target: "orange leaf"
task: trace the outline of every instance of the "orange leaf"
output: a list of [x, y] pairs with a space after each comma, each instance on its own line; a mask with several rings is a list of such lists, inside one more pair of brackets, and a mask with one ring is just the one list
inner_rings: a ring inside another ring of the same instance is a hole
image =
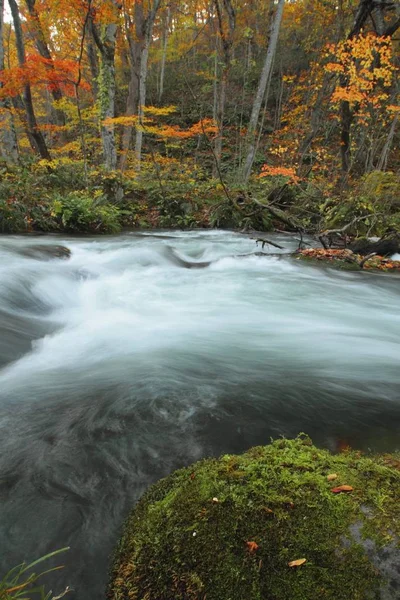
[[288, 563], [288, 566], [292, 568], [293, 567], [297, 567], [301, 566], [306, 563], [307, 558], [302, 558], [300, 559], [299, 559], [292, 561]]
[[331, 474], [330, 473], [327, 477], [327, 479], [328, 481], [332, 481], [336, 479], [337, 479], [338, 475], [335, 473]]
[[246, 543], [248, 551], [252, 554], [252, 553], [256, 552], [259, 547], [259, 546], [256, 542], [252, 541], [247, 541]]
[[334, 488], [332, 488], [331, 491], [333, 493], [352, 492], [353, 491], [353, 487], [348, 485], [344, 485]]
[[262, 510], [263, 510], [267, 513], [269, 514], [273, 514], [274, 512], [274, 511], [267, 507], [263, 507]]

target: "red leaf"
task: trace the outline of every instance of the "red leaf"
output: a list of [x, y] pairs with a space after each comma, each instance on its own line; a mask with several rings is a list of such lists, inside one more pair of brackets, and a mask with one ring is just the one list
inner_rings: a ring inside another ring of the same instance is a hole
[[248, 551], [252, 554], [256, 552], [259, 547], [259, 546], [256, 542], [252, 541], [247, 541], [246, 543]]

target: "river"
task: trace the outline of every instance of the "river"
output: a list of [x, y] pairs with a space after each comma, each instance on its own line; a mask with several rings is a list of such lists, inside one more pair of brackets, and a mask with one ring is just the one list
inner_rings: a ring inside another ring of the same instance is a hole
[[[68, 584], [74, 588], [68, 599], [103, 600], [109, 557], [123, 519], [140, 494], [153, 482], [172, 470], [204, 456], [238, 452], [277, 437], [307, 432], [316, 443], [337, 451], [347, 445], [367, 451], [391, 451], [399, 447], [400, 392], [399, 371], [400, 349], [400, 279], [383, 274], [341, 272], [307, 265], [285, 256], [241, 256], [260, 250], [249, 237], [221, 231], [135, 233], [99, 238], [0, 237], [0, 575], [12, 566], [68, 544], [72, 549], [56, 562], [65, 564], [65, 569], [52, 577], [52, 587], [58, 593]], [[44, 260], [24, 248], [37, 244], [64, 244], [73, 251], [70, 260]], [[272, 238], [289, 251], [298, 244], [287, 235]], [[183, 261], [211, 263], [203, 268], [184, 268]]]

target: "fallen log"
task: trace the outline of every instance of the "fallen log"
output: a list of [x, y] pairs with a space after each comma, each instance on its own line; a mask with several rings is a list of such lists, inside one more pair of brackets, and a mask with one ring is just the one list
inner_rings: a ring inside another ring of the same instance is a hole
[[254, 197], [251, 199], [259, 206], [265, 209], [274, 217], [289, 227], [296, 232], [301, 232], [305, 230], [300, 223], [295, 219], [293, 217], [289, 217], [285, 212], [275, 206], [269, 204], [265, 204], [260, 201]]
[[400, 252], [399, 236], [394, 235], [389, 237], [380, 239], [379, 241], [372, 241], [367, 238], [363, 238], [356, 240], [348, 245], [348, 248], [354, 252], [363, 256], [374, 254], [387, 257]]

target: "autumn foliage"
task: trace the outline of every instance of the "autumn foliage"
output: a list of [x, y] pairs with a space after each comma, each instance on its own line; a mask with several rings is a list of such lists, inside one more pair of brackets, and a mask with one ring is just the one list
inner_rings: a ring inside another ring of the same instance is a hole
[[[0, 33], [0, 143], [2, 159], [9, 163], [32, 161], [33, 156], [48, 161], [48, 165], [79, 163], [84, 173], [84, 187], [90, 188], [91, 173], [102, 169], [119, 172], [148, 187], [163, 200], [160, 214], [175, 203], [175, 182], [181, 183], [180, 197], [202, 195], [203, 182], [210, 181], [209, 197], [233, 197], [236, 190], [247, 186], [242, 176], [246, 156], [252, 110], [278, 3], [188, 0], [184, 11], [178, 2], [151, 1], [41, 0], [15, 3], [16, 11], [8, 12]], [[400, 166], [399, 143], [399, 65], [395, 17], [389, 4], [379, 13], [374, 3], [352, 0], [345, 6], [330, 0], [314, 4], [304, 0], [285, 2], [273, 69], [265, 92], [256, 129], [254, 162], [248, 187], [266, 194], [278, 185], [288, 185], [293, 197], [299, 196], [297, 215], [308, 229], [323, 219], [333, 219], [331, 198], [339, 198], [345, 188], [357, 192], [363, 177], [372, 172], [397, 172]], [[221, 218], [204, 206], [202, 214], [210, 214], [212, 222], [249, 227], [249, 221]], [[352, 209], [356, 216], [380, 210], [360, 196]], [[400, 219], [390, 211], [390, 227]], [[353, 32], [355, 16], [360, 25]], [[157, 194], [151, 188], [157, 179]], [[251, 224], [264, 228], [260, 220]]]

